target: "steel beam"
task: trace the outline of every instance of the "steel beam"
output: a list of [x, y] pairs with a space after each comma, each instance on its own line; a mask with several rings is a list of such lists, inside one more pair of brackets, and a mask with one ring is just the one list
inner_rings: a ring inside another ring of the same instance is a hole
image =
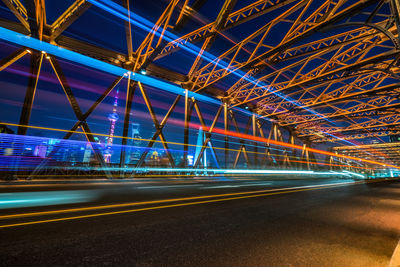
[[[206, 138], [203, 144], [199, 154], [194, 164], [194, 168], [198, 168], [197, 167], [200, 162], [200, 160], [203, 155], [207, 145], [209, 145], [210, 149], [213, 150], [213, 148], [211, 142], [211, 135], [220, 115], [222, 111], [224, 106], [222, 105], [219, 107], [217, 111], [213, 121], [210, 127], [207, 127], [204, 120], [201, 112], [197, 102], [196, 100], [192, 99], [193, 104], [198, 116], [202, 126], [205, 131], [205, 134]], [[215, 156], [215, 151], [211, 151]]]
[[10, 55], [0, 60], [0, 71], [4, 70], [6, 68], [21, 58], [28, 53], [29, 53], [27, 49], [23, 48], [21, 48], [19, 49]]
[[24, 102], [20, 117], [18, 131], [18, 135], [26, 135], [27, 129], [29, 129], [25, 126], [29, 125], [30, 115], [31, 117], [32, 108], [35, 97], [37, 86], [39, 79], [40, 72], [43, 60], [44, 54], [36, 51], [32, 51], [30, 63], [30, 74], [27, 89], [25, 95]]
[[173, 103], [169, 109], [161, 122], [156, 129], [156, 131], [153, 135], [146, 148], [142, 154], [139, 160], [136, 165], [136, 167], [141, 167], [148, 153], [150, 148], [153, 147], [154, 144], [156, 140], [161, 133], [168, 120], [181, 98], [180, 94], [179, 96], [176, 97]]
[[228, 114], [229, 116], [228, 109], [228, 105], [226, 102], [223, 104], [224, 112], [224, 129], [225, 133], [224, 138], [225, 145], [224, 158], [224, 166], [227, 170], [228, 169], [229, 155], [229, 140], [228, 135], [229, 127]]
[[54, 21], [50, 27], [50, 40], [54, 41], [60, 35], [75, 21], [85, 12], [91, 7], [91, 3], [85, 0], [75, 0], [75, 2], [60, 16]]
[[73, 110], [76, 117], [80, 122], [79, 125], [84, 133], [87, 139], [91, 144], [94, 154], [100, 165], [104, 170], [105, 174], [110, 178], [112, 178], [111, 173], [105, 169], [106, 165], [102, 152], [97, 146], [96, 142], [92, 133], [87, 123], [76, 99], [72, 91], [58, 62], [55, 58], [50, 57], [46, 57], [50, 63], [63, 90]]
[[30, 30], [30, 26], [28, 22], [28, 16], [27, 11], [23, 4], [18, 0], [2, 0], [3, 2], [17, 18], [20, 22], [25, 28], [25, 29]]
[[161, 128], [160, 123], [159, 123], [153, 108], [151, 104], [150, 99], [147, 94], [146, 90], [145, 90], [140, 82], [138, 82], [139, 90], [140, 88], [141, 93], [149, 112], [152, 119], [155, 127], [159, 132], [158, 134], [162, 144], [164, 148], [170, 163], [171, 167], [173, 168], [175, 167], [175, 163], [173, 158], [168, 147], [168, 143], [167, 143], [163, 133], [162, 131], [163, 125]]
[[[136, 82], [135, 82], [130, 79], [130, 75], [128, 75], [127, 91], [124, 115], [124, 119], [123, 134], [121, 142], [120, 166], [120, 168], [125, 168], [126, 160], [126, 147], [128, 138], [130, 119], [130, 115], [132, 108], [132, 106], [133, 98], [136, 86]], [[123, 170], [121, 170], [121, 178], [125, 178], [125, 175]]]

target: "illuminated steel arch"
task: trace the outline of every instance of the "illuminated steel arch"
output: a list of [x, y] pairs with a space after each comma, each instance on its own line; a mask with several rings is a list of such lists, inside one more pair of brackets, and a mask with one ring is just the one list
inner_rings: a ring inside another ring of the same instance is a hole
[[[73, 132], [81, 129], [89, 141], [94, 143], [94, 136], [87, 121], [88, 117], [122, 80], [128, 79], [127, 98], [123, 119], [124, 124], [120, 162], [122, 169], [126, 164], [124, 145], [127, 144], [133, 97], [137, 88], [140, 92], [156, 130], [135, 167], [140, 167], [144, 162], [150, 148], [157, 142], [161, 142], [166, 152], [170, 167], [176, 167], [177, 161], [170, 152], [169, 144], [163, 132], [171, 115], [181, 102], [184, 107], [184, 129], [182, 135], [184, 167], [188, 167], [187, 158], [189, 146], [189, 124], [192, 114], [196, 114], [205, 133], [205, 140], [200, 151], [200, 157], [208, 145], [213, 152], [212, 136], [216, 134], [216, 123], [223, 121], [224, 147], [225, 158], [219, 164], [227, 168], [237, 165], [241, 154], [248, 165], [259, 166], [276, 165], [289, 167], [300, 166], [294, 162], [305, 160], [309, 169], [313, 156], [307, 148], [314, 143], [328, 142], [339, 142], [383, 137], [398, 134], [398, 130], [392, 128], [400, 123], [397, 113], [400, 108], [399, 93], [400, 79], [398, 66], [400, 55], [399, 0], [255, 0], [243, 7], [238, 0], [225, 0], [208, 19], [212, 21], [198, 28], [189, 22], [210, 1], [204, 0], [169, 0], [156, 22], [145, 20], [146, 14], [136, 14], [132, 1], [88, 0], [77, 0], [50, 25], [46, 22], [45, 0], [38, 0], [1, 0], [14, 16], [14, 20], [0, 18], [0, 26], [5, 28], [78, 53], [124, 69], [133, 73], [143, 73], [168, 81], [182, 89], [161, 121], [157, 116], [147, 91], [149, 85], [127, 76], [118, 76], [86, 112], [82, 111], [65, 76], [56, 56], [26, 47], [22, 47], [0, 61], [0, 72], [23, 57], [30, 56], [31, 74], [19, 122], [18, 135], [26, 134], [42, 64], [45, 60], [50, 63], [75, 114], [77, 121], [65, 135], [65, 139], [69, 139]], [[63, 34], [91, 8], [102, 9], [125, 25], [125, 33], [126, 51], [114, 51]], [[249, 135], [279, 141], [286, 139], [288, 144], [300, 143], [303, 148], [298, 154], [289, 145], [280, 152], [281, 162], [277, 163], [272, 154], [269, 141], [263, 144], [247, 140]], [[212, 123], [207, 125], [200, 110], [200, 101], [192, 92], [212, 97], [219, 106]], [[179, 51], [192, 57], [192, 64], [182, 73], [161, 66], [159, 62], [172, 59]], [[235, 151], [234, 164], [229, 164], [229, 140], [236, 133], [240, 147]], [[241, 130], [236, 120], [238, 111], [248, 115], [247, 127]], [[138, 45], [134, 43], [135, 31], [139, 29], [147, 32]], [[100, 150], [93, 146], [97, 159], [103, 167], [107, 165]], [[230, 36], [239, 36], [236, 41], [231, 40]]]

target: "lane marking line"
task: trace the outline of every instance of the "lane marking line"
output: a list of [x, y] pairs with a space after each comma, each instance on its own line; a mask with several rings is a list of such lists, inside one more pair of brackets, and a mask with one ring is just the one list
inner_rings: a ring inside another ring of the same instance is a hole
[[19, 214], [4, 215], [0, 216], [0, 220], [12, 219], [14, 218], [29, 217], [46, 215], [63, 213], [76, 212], [95, 210], [103, 209], [120, 208], [132, 206], [146, 205], [151, 204], [156, 204], [174, 202], [203, 199], [212, 198], [243, 195], [262, 193], [279, 191], [299, 189], [305, 188], [326, 187], [334, 186], [339, 185], [348, 185], [355, 184], [373, 182], [371, 181], [364, 182], [362, 181], [357, 182], [333, 183], [327, 184], [313, 185], [293, 187], [289, 187], [270, 189], [250, 191], [231, 193], [208, 195], [189, 197], [158, 200], [124, 203], [107, 205], [93, 206], [91, 207], [77, 208], [56, 210], [40, 212], [25, 213]]
[[[60, 218], [44, 220], [25, 222], [5, 225], [0, 225], [0, 228], [8, 228], [20, 226], [30, 225], [37, 224], [54, 222], [72, 220], [87, 218], [97, 217], [111, 215], [131, 213], [139, 212], [143, 211], [163, 209], [167, 208], [188, 206], [209, 203], [213, 203], [233, 200], [242, 199], [252, 198], [275, 195], [292, 193], [296, 192], [316, 190], [328, 188], [333, 188], [338, 187], [345, 186], [349, 183], [338, 183], [338, 185], [325, 186], [310, 188], [304, 188], [300, 189], [283, 191], [273, 192], [258, 194], [247, 195], [234, 197], [227, 197], [225, 198], [208, 200], [191, 202], [174, 204], [141, 208], [109, 212], [77, 216]], [[359, 182], [353, 182], [352, 185], [359, 184]]]

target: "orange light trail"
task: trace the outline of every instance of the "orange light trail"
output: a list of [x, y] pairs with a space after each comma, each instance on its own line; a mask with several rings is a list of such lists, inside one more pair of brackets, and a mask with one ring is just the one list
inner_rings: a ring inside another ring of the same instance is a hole
[[[315, 153], [323, 155], [332, 156], [337, 158], [341, 158], [364, 162], [376, 165], [398, 169], [400, 169], [400, 167], [393, 165], [366, 159], [359, 158], [351, 156], [343, 155], [308, 147], [303, 148], [303, 146], [298, 145], [270, 139], [231, 131], [226, 131], [223, 129], [215, 128], [209, 133], [216, 133], [232, 137], [269, 144], [284, 147], [300, 150], [304, 150]], [[49, 130], [63, 132], [72, 132], [67, 130], [46, 127], [36, 126], [23, 125], [11, 123], [7, 123], [3, 122], [2, 124], [11, 126], [24, 127], [39, 129]], [[115, 138], [138, 140], [143, 140], [150, 141], [150, 139], [133, 138], [131, 137], [115, 136]], [[107, 134], [93, 133], [93, 135], [100, 136], [108, 136]], [[170, 144], [181, 145], [183, 143], [176, 142], [166, 142]], [[204, 131], [209, 131], [211, 127], [203, 127]], [[71, 131], [80, 134], [85, 134], [82, 132], [78, 131]], [[161, 142], [160, 140], [155, 142]], [[189, 144], [191, 146], [197, 146], [193, 145]]]
[[[253, 136], [251, 135], [233, 132], [231, 131], [226, 131], [222, 129], [214, 128], [213, 130], [214, 132], [234, 137], [255, 141], [285, 147], [301, 150], [303, 150], [303, 146], [283, 142], [265, 138]], [[305, 150], [319, 154], [331, 156], [341, 158], [349, 159], [359, 161], [361, 161], [372, 164], [399, 169], [400, 167], [375, 161], [344, 155], [334, 153], [313, 148], [307, 147], [306, 146]]]

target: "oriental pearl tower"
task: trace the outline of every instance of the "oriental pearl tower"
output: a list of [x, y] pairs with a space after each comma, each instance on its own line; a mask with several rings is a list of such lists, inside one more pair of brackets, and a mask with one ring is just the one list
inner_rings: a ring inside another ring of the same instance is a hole
[[107, 138], [106, 147], [104, 155], [105, 162], [110, 163], [111, 158], [112, 154], [112, 147], [116, 121], [120, 118], [119, 117], [117, 113], [118, 101], [118, 96], [119, 90], [117, 89], [114, 101], [113, 108], [113, 112], [108, 115], [108, 120], [109, 118], [110, 124], [109, 133]]

